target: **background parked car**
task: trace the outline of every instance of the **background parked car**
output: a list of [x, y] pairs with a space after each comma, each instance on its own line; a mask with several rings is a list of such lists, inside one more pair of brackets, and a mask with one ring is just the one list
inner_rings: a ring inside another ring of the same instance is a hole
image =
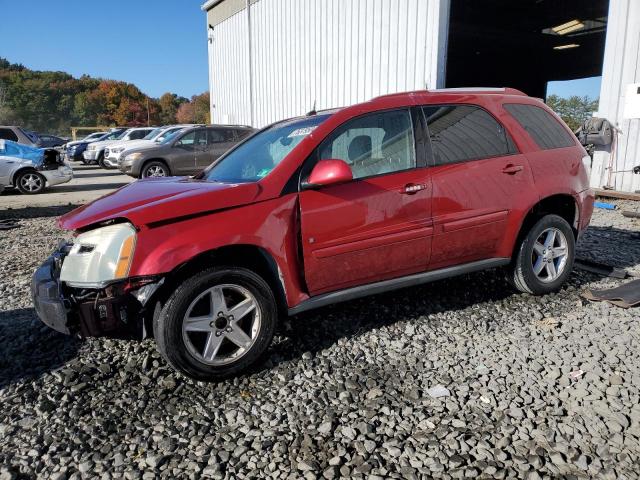
[[68, 182], [73, 178], [72, 168], [64, 162], [61, 153], [53, 149], [44, 149], [33, 147], [2, 139], [0, 143], [0, 193], [6, 186], [14, 186], [25, 194], [34, 194], [42, 192], [46, 187]]
[[121, 143], [117, 142], [111, 145], [105, 149], [104, 160], [104, 164], [108, 167], [113, 168], [117, 168], [119, 159], [121, 155], [134, 148], [145, 146], [151, 146], [160, 143], [171, 134], [186, 127], [195, 126], [192, 124], [186, 124], [184, 125], [176, 125], [159, 127], [153, 130], [142, 139], [126, 141]]
[[204, 169], [228, 150], [255, 131], [252, 127], [244, 126], [209, 125], [184, 128], [170, 135], [163, 141], [156, 145], [134, 148], [121, 157], [118, 166], [122, 172], [137, 178], [170, 176], [175, 175], [192, 175]]
[[84, 159], [91, 163], [96, 162], [103, 168], [109, 168], [104, 162], [105, 149], [110, 145], [118, 141], [122, 142], [132, 140], [138, 140], [143, 138], [156, 127], [143, 127], [141, 128], [131, 128], [127, 129], [119, 136], [115, 138], [104, 139], [91, 143], [83, 154]]
[[[86, 154], [89, 144], [104, 141], [116, 140], [122, 136], [128, 129], [126, 128], [119, 127], [117, 128], [112, 128], [108, 133], [104, 135], [100, 138], [86, 143], [84, 147], [80, 147], [81, 153], [80, 151], [81, 158], [80, 160], [86, 165], [97, 163], [97, 160], [94, 158], [88, 158], [94, 156]], [[74, 156], [78, 156], [78, 153], [74, 153]]]
[[37, 134], [24, 129], [18, 126], [0, 126], [0, 139], [8, 140], [26, 145], [37, 147], [41, 147], [41, 141]]
[[46, 134], [37, 134], [40, 140], [40, 148], [49, 148], [60, 147], [67, 143], [67, 139], [62, 138], [57, 136]]

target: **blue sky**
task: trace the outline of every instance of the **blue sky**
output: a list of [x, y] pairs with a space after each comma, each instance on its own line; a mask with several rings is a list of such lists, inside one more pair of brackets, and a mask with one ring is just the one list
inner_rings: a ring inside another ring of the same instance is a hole
[[590, 77], [582, 79], [567, 81], [549, 82], [547, 90], [547, 95], [555, 94], [561, 97], [569, 97], [574, 95], [583, 96], [587, 96], [593, 99], [599, 98], [600, 92], [601, 77]]
[[157, 97], [168, 91], [187, 97], [208, 91], [207, 40], [205, 13], [200, 10], [201, 0], [111, 0], [107, 1], [85, 0], [32, 0], [28, 1], [0, 0], [0, 56], [14, 63], [21, 63], [32, 69], [64, 71], [76, 76], [84, 74], [134, 83], [146, 94]]

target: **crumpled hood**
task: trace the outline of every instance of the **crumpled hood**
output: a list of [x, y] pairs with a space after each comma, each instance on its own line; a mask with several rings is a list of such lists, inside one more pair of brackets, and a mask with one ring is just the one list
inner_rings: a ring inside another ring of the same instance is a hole
[[161, 179], [148, 179], [138, 180], [92, 202], [70, 212], [59, 219], [59, 226], [66, 230], [79, 230], [111, 219], [125, 218], [138, 227], [158, 222], [162, 222], [247, 204], [255, 201], [261, 189], [258, 184], [227, 184], [196, 180], [183, 177], [170, 177]]

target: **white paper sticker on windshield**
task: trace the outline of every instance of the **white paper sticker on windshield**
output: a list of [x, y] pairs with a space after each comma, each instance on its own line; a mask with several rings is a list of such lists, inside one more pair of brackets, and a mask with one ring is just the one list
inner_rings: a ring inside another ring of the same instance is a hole
[[4, 139], [0, 139], [0, 150], [5, 150], [5, 141]]
[[297, 129], [291, 132], [288, 136], [290, 138], [300, 136], [305, 136], [311, 133], [316, 127], [317, 126], [309, 126], [311, 127], [306, 127]]

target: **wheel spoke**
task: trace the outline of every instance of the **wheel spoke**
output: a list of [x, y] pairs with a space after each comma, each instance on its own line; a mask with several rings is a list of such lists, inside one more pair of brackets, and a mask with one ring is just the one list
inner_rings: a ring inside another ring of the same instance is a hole
[[546, 266], [549, 278], [551, 280], [555, 278], [557, 274], [555, 266], [555, 263], [552, 261], [546, 262]]
[[220, 348], [222, 341], [224, 337], [222, 335], [218, 336], [212, 333], [210, 333], [207, 338], [206, 344], [202, 355], [205, 360], [210, 361], [214, 360]]
[[212, 289], [210, 293], [210, 311], [211, 315], [215, 317], [220, 312], [227, 314], [228, 309], [225, 301], [223, 292], [221, 287], [217, 287]]
[[558, 247], [553, 249], [552, 250], [552, 254], [553, 258], [563, 257], [564, 256], [567, 254], [567, 248], [565, 247]]
[[556, 235], [556, 230], [552, 229], [548, 231], [544, 244], [545, 248], [549, 248], [553, 247], [555, 241]]
[[533, 270], [536, 275], [539, 275], [543, 269], [545, 265], [544, 261], [542, 256], [538, 256], [537, 260], [533, 266]]
[[192, 317], [185, 319], [185, 330], [188, 332], [209, 332], [213, 329], [210, 325], [212, 321], [212, 316], [200, 316], [198, 317]]
[[231, 341], [239, 347], [248, 347], [251, 343], [251, 338], [240, 328], [237, 325], [233, 327], [231, 332], [226, 333], [226, 338]]
[[247, 298], [235, 306], [228, 312], [230, 316], [233, 316], [233, 321], [237, 321], [243, 318], [249, 313], [254, 310], [256, 306], [253, 300], [249, 298]]
[[535, 253], [542, 256], [545, 249], [544, 245], [542, 244], [538, 241], [536, 241], [534, 245], [534, 249]]

